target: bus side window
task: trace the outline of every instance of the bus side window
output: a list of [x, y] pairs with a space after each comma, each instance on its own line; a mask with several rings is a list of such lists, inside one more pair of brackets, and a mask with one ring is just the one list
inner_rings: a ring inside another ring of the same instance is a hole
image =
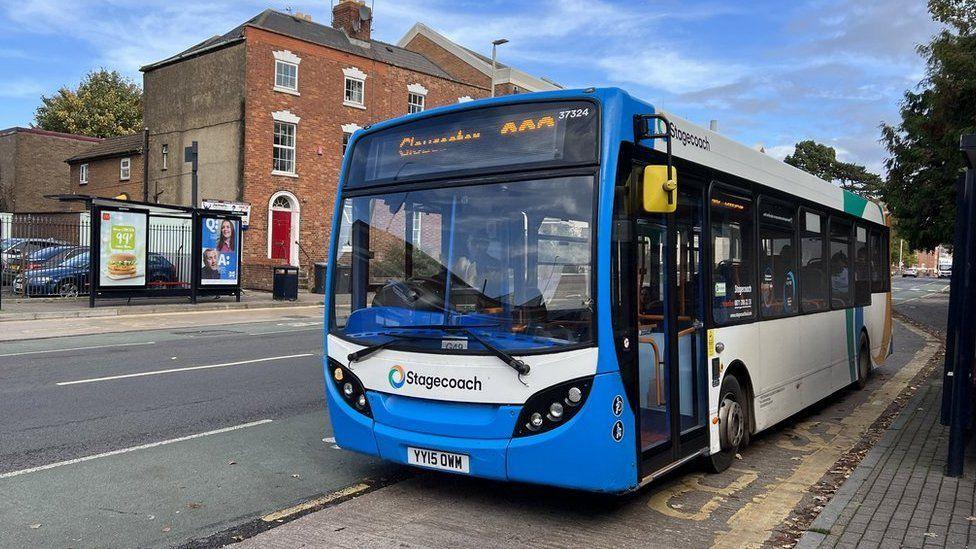
[[801, 310], [806, 313], [828, 310], [828, 287], [827, 266], [824, 260], [824, 215], [802, 209], [800, 209], [800, 276]]
[[856, 306], [866, 306], [871, 304], [871, 270], [870, 266], [867, 228], [859, 224], [855, 228], [854, 251], [854, 279], [855, 287], [854, 302]]
[[851, 246], [851, 232], [852, 226], [850, 222], [841, 218], [832, 216], [830, 220], [829, 229], [830, 236], [829, 245], [829, 264], [831, 309], [841, 309], [853, 306]]
[[888, 270], [884, 266], [883, 257], [882, 240], [880, 232], [876, 229], [872, 229], [869, 234], [869, 247], [871, 278], [871, 293], [878, 293], [884, 292], [884, 275]]
[[891, 265], [890, 254], [890, 230], [886, 229], [882, 233], [881, 239], [882, 253], [883, 292], [891, 292], [891, 273], [890, 269]]
[[709, 293], [712, 304], [713, 317], [716, 323], [723, 324], [745, 321], [753, 318], [754, 275], [752, 200], [713, 189], [711, 196], [711, 236], [713, 261], [712, 270], [712, 286]]
[[776, 201], [772, 201], [765, 196], [760, 198], [759, 207], [760, 264], [759, 268], [760, 302], [760, 310], [764, 318], [776, 318], [796, 314], [798, 310], [798, 293], [794, 221], [796, 208]]

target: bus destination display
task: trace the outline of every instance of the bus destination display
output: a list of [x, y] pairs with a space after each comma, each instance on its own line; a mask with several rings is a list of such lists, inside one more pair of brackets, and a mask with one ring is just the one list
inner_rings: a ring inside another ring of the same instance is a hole
[[580, 101], [508, 105], [450, 114], [401, 125], [366, 136], [355, 145], [349, 176], [345, 183], [347, 187], [362, 187], [477, 170], [481, 171], [506, 170], [512, 167], [554, 166], [595, 162], [597, 142], [597, 110], [595, 104]]

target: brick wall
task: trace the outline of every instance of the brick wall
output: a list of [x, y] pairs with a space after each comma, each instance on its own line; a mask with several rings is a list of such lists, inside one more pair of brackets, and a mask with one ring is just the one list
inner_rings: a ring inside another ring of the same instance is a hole
[[404, 47], [409, 50], [421, 53], [442, 68], [456, 79], [462, 82], [481, 88], [486, 92], [481, 97], [486, 96], [491, 84], [491, 78], [421, 34], [417, 34]]
[[31, 130], [17, 130], [14, 134], [15, 148], [14, 159], [13, 182], [4, 174], [4, 186], [10, 196], [11, 210], [19, 212], [39, 212], [78, 209], [80, 205], [55, 201], [43, 197], [47, 195], [71, 193], [69, 168], [65, 161], [68, 157], [81, 153], [93, 146], [97, 140], [81, 137]]
[[[247, 72], [245, 81], [244, 200], [252, 204], [251, 220], [245, 244], [243, 277], [247, 287], [267, 287], [272, 266], [278, 262], [268, 258], [268, 202], [277, 191], [288, 191], [298, 198], [300, 209], [299, 243], [308, 255], [299, 250], [298, 263], [309, 276], [312, 262], [325, 260], [341, 160], [342, 124], [365, 125], [407, 114], [407, 85], [417, 83], [427, 88], [426, 108], [456, 103], [460, 96], [485, 97], [488, 90], [380, 63], [369, 59], [254, 28], [246, 28]], [[296, 177], [272, 175], [274, 112], [286, 110], [300, 118], [296, 134]], [[274, 51], [287, 50], [302, 58], [299, 68], [299, 96], [274, 90]], [[344, 86], [343, 68], [354, 67], [366, 73], [364, 109], [343, 106]]]
[[17, 137], [15, 132], [4, 132], [0, 134], [0, 212], [10, 212], [14, 210], [13, 197], [16, 169], [16, 143]]
[[[113, 198], [124, 193], [128, 196], [130, 200], [142, 201], [144, 188], [143, 154], [134, 154], [130, 156], [95, 159], [75, 163], [70, 166], [70, 176], [69, 193], [85, 194], [101, 197]], [[122, 158], [130, 158], [130, 180], [121, 180], [120, 162]], [[80, 167], [83, 163], [88, 165], [88, 185], [80, 185]]]

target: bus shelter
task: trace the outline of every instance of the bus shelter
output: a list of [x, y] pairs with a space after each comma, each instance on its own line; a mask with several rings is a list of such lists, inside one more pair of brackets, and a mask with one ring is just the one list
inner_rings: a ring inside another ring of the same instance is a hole
[[88, 289], [90, 307], [95, 307], [96, 300], [141, 297], [188, 297], [195, 304], [199, 297], [233, 295], [239, 302], [241, 294], [241, 264], [243, 232], [240, 213], [215, 210], [74, 195], [60, 195], [52, 197], [62, 201], [83, 202], [90, 214], [90, 234], [85, 285]]

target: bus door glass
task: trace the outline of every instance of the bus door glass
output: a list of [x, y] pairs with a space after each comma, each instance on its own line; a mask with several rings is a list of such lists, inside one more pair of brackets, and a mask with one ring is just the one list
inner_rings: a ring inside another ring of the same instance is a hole
[[637, 223], [637, 258], [639, 373], [638, 388], [640, 404], [639, 408], [640, 446], [642, 452], [665, 446], [671, 439], [671, 420], [669, 403], [670, 385], [668, 369], [668, 341], [665, 318], [665, 302], [667, 291], [664, 261], [666, 230], [663, 220], [639, 219]]
[[703, 447], [706, 412], [706, 375], [703, 355], [704, 331], [701, 269], [702, 247], [702, 201], [699, 189], [679, 190], [677, 211], [672, 215], [638, 218], [637, 223], [637, 263], [639, 360], [638, 391], [640, 399], [639, 416], [641, 450], [645, 461], [644, 473], [650, 473]]
[[705, 424], [706, 406], [705, 370], [703, 352], [704, 333], [703, 302], [701, 295], [702, 274], [701, 267], [702, 222], [702, 205], [700, 190], [683, 188], [679, 193], [678, 204], [674, 224], [676, 235], [676, 272], [674, 288], [677, 294], [677, 309], [678, 391], [679, 428], [682, 435]]

